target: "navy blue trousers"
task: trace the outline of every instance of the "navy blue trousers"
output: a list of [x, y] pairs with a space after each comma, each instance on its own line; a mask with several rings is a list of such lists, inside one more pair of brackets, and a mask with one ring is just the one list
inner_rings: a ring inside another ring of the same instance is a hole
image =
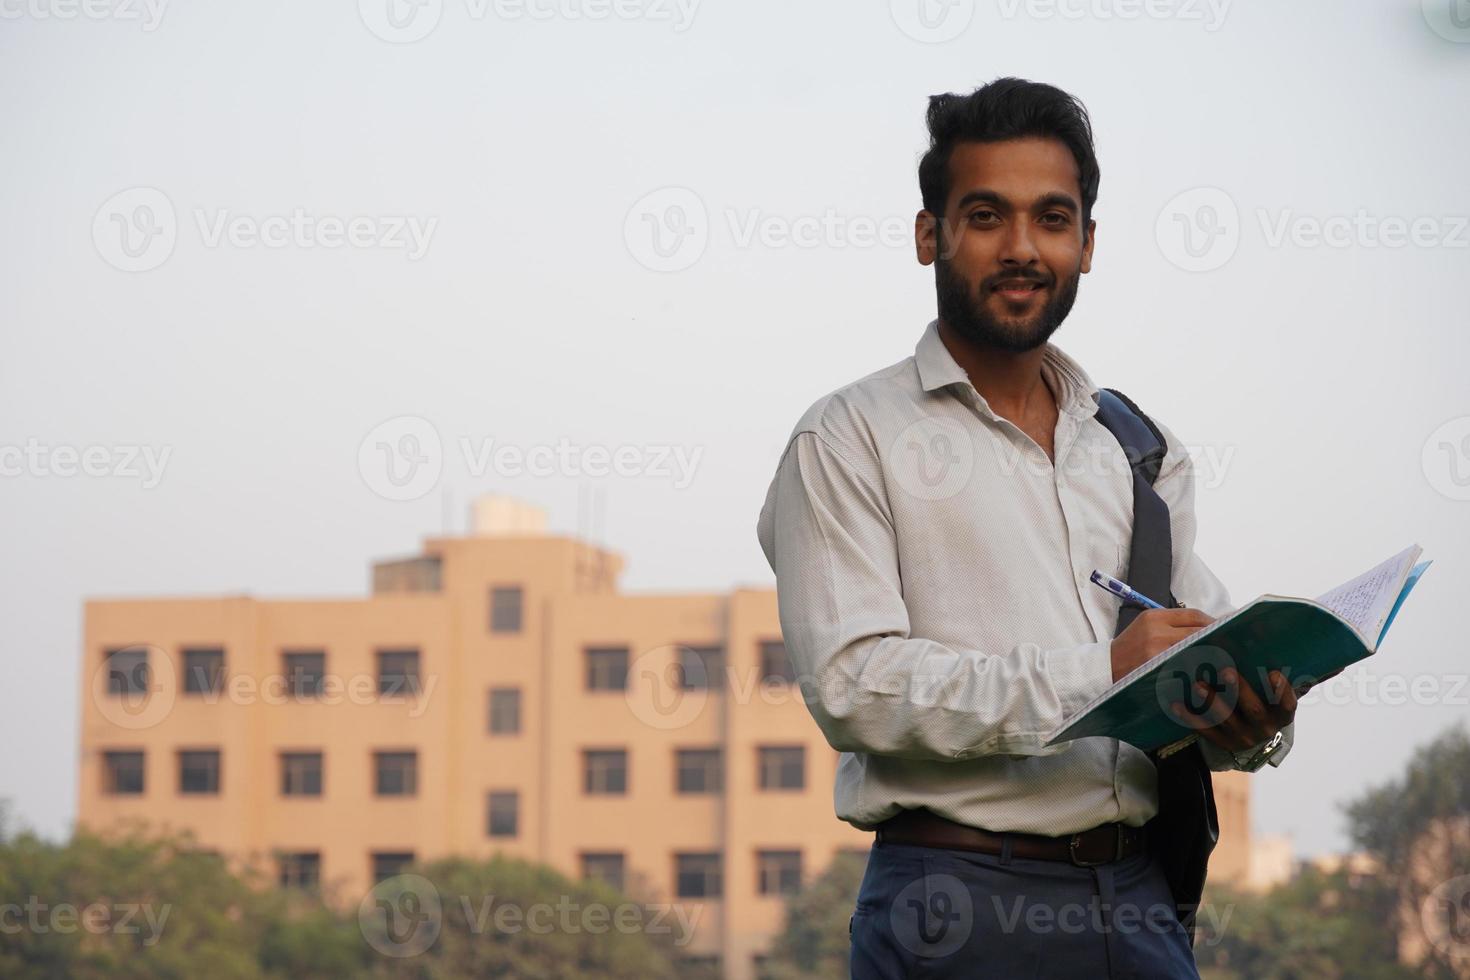
[[1186, 932], [1176, 918], [1173, 899], [1159, 863], [1147, 852], [1089, 869], [1066, 863], [879, 842], [872, 847], [851, 924], [851, 976], [856, 980], [892, 980], [896, 978], [996, 978], [1014, 980], [1033, 978], [1183, 978], [1198, 980], [1198, 972]]

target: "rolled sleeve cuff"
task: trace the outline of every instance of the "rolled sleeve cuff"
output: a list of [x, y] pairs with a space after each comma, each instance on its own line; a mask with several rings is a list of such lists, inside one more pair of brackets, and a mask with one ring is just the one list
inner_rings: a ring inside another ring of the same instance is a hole
[[1279, 767], [1290, 752], [1294, 741], [1294, 721], [1282, 729], [1283, 739], [1282, 744], [1268, 761], [1268, 766]]
[[[1199, 743], [1209, 768], [1214, 771], [1240, 770], [1239, 759], [1244, 758], [1248, 759], [1266, 743], [1264, 741], [1238, 753], [1233, 753], [1201, 738]], [[1267, 761], [1267, 765], [1278, 768], [1290, 752], [1294, 741], [1294, 722], [1282, 729], [1282, 744]]]

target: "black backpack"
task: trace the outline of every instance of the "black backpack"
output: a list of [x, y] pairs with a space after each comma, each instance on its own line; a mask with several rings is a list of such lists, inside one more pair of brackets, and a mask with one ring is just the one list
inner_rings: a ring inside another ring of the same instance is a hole
[[[1196, 916], [1203, 891], [1209, 858], [1218, 840], [1219, 830], [1211, 774], [1198, 742], [1161, 759], [1151, 753], [1158, 775], [1159, 812], [1147, 825], [1151, 849], [1160, 856], [1176, 905], [1176, 913], [1193, 942]], [[1172, 607], [1177, 604], [1171, 589], [1172, 543], [1168, 507], [1153, 488], [1167, 448], [1161, 431], [1130, 399], [1113, 389], [1100, 390], [1098, 419], [1121, 444], [1133, 472], [1134, 516], [1126, 581], [1140, 592]], [[1127, 603], [1120, 610], [1114, 636], [1120, 634], [1143, 609]]]

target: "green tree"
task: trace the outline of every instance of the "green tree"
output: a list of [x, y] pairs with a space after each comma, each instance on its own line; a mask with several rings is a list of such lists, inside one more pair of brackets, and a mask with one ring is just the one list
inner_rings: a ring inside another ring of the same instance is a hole
[[[313, 975], [283, 963], [279, 973], [259, 955], [264, 940], [298, 928], [283, 918], [280, 897], [230, 873], [219, 857], [195, 849], [187, 838], [151, 839], [138, 834], [109, 841], [81, 832], [66, 844], [53, 844], [25, 831], [0, 843], [0, 900], [6, 920], [0, 930], [0, 975], [9, 978], [190, 978], [204, 973], [227, 980]], [[344, 928], [335, 937], [340, 951], [360, 946]]]
[[784, 927], [772, 946], [765, 972], [768, 980], [829, 980], [848, 976], [850, 941], [848, 927], [866, 865], [866, 857], [843, 852], [838, 855], [825, 871], [788, 899]]
[[413, 944], [417, 937], [407, 930], [398, 931], [399, 944], [376, 933], [368, 938], [380, 952], [374, 962], [374, 976], [400, 978], [500, 977], [557, 980], [574, 977], [602, 980], [659, 980], [692, 975], [673, 966], [687, 931], [679, 919], [623, 896], [601, 883], [573, 881], [545, 866], [498, 856], [484, 863], [454, 858], [431, 863], [416, 871], [385, 883], [375, 892], [391, 909], [412, 908], [418, 916], [437, 907], [437, 914], [418, 926], [438, 931], [432, 943], [420, 953]]
[[1329, 874], [1309, 868], [1296, 878], [1262, 895], [1212, 885], [1199, 919], [1195, 953], [1204, 980], [1404, 980], [1418, 975], [1398, 965], [1392, 915], [1394, 897], [1378, 878], [1340, 871]]
[[[630, 899], [601, 884], [574, 882], [544, 866], [503, 858], [488, 861], [444, 860], [390, 880], [358, 904], [349, 896], [323, 896], [294, 889], [282, 890], [256, 876], [232, 874], [220, 858], [197, 849], [188, 838], [154, 838], [138, 835], [105, 839], [81, 832], [62, 845], [23, 832], [12, 835], [0, 822], [0, 976], [8, 980], [190, 978], [205, 976], [227, 980], [321, 980], [344, 977], [415, 978], [505, 977], [604, 980], [702, 980], [699, 969], [677, 967], [696, 922]], [[390, 907], [412, 889], [435, 897], [432, 929], [421, 948], [403, 945], [408, 933], [399, 930], [393, 943], [374, 930], [371, 912], [384, 900]]]
[[[1370, 790], [1346, 807], [1350, 835], [1355, 844], [1377, 858], [1385, 870], [1384, 881], [1396, 897], [1395, 919], [1408, 932], [1403, 938], [1417, 946], [1423, 957], [1419, 964], [1421, 975], [1429, 977], [1470, 977], [1470, 736], [1464, 728], [1455, 728], [1414, 752], [1403, 777]], [[1443, 917], [1434, 922], [1419, 917], [1426, 904]], [[1437, 944], [1426, 936], [1426, 926], [1438, 926]]]

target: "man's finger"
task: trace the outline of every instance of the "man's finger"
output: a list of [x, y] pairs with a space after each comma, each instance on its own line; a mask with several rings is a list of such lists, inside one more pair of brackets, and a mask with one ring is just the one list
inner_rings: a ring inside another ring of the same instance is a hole
[[1240, 683], [1238, 672], [1233, 669], [1227, 669], [1222, 674], [1222, 679], [1229, 693], [1233, 694], [1235, 700], [1234, 711], [1243, 727], [1253, 733], [1257, 733], [1267, 726], [1268, 714], [1266, 706], [1249, 683]]
[[1203, 734], [1208, 732], [1214, 728], [1214, 724], [1206, 718], [1191, 711], [1181, 702], [1173, 702], [1171, 708], [1175, 717], [1181, 724]]
[[1222, 680], [1222, 690], [1218, 692], [1210, 685], [1203, 682], [1196, 682], [1194, 690], [1203, 703], [1197, 715], [1213, 726], [1235, 727], [1231, 725], [1234, 696], [1229, 684]]
[[1281, 671], [1272, 671], [1269, 677], [1275, 699], [1273, 717], [1279, 723], [1277, 727], [1284, 727], [1292, 721], [1297, 707], [1297, 697], [1290, 683]]
[[1298, 703], [1296, 694], [1285, 675], [1282, 671], [1273, 671], [1271, 675], [1272, 679], [1280, 693], [1280, 706], [1293, 716]]
[[[1261, 734], [1270, 726], [1266, 719], [1266, 711], [1259, 698], [1249, 686], [1241, 683], [1237, 672], [1231, 668], [1222, 672], [1218, 693], [1211, 685], [1198, 681], [1193, 689], [1202, 699], [1202, 706], [1198, 712], [1180, 712], [1181, 705], [1175, 705], [1175, 714], [1183, 723], [1204, 735], [1220, 747], [1233, 751], [1245, 749], [1269, 737], [1271, 733]], [[1242, 698], [1250, 698], [1249, 704], [1242, 710], [1241, 703]]]
[[1242, 738], [1228, 728], [1223, 728], [1202, 715], [1192, 713], [1182, 702], [1173, 702], [1172, 709], [1175, 717], [1182, 724], [1196, 731], [1199, 735], [1222, 749], [1233, 752], [1244, 746]]
[[1214, 618], [1199, 610], [1174, 608], [1152, 611], [1150, 614], [1158, 618], [1167, 625], [1173, 627], [1196, 629], [1209, 625], [1214, 622]]

